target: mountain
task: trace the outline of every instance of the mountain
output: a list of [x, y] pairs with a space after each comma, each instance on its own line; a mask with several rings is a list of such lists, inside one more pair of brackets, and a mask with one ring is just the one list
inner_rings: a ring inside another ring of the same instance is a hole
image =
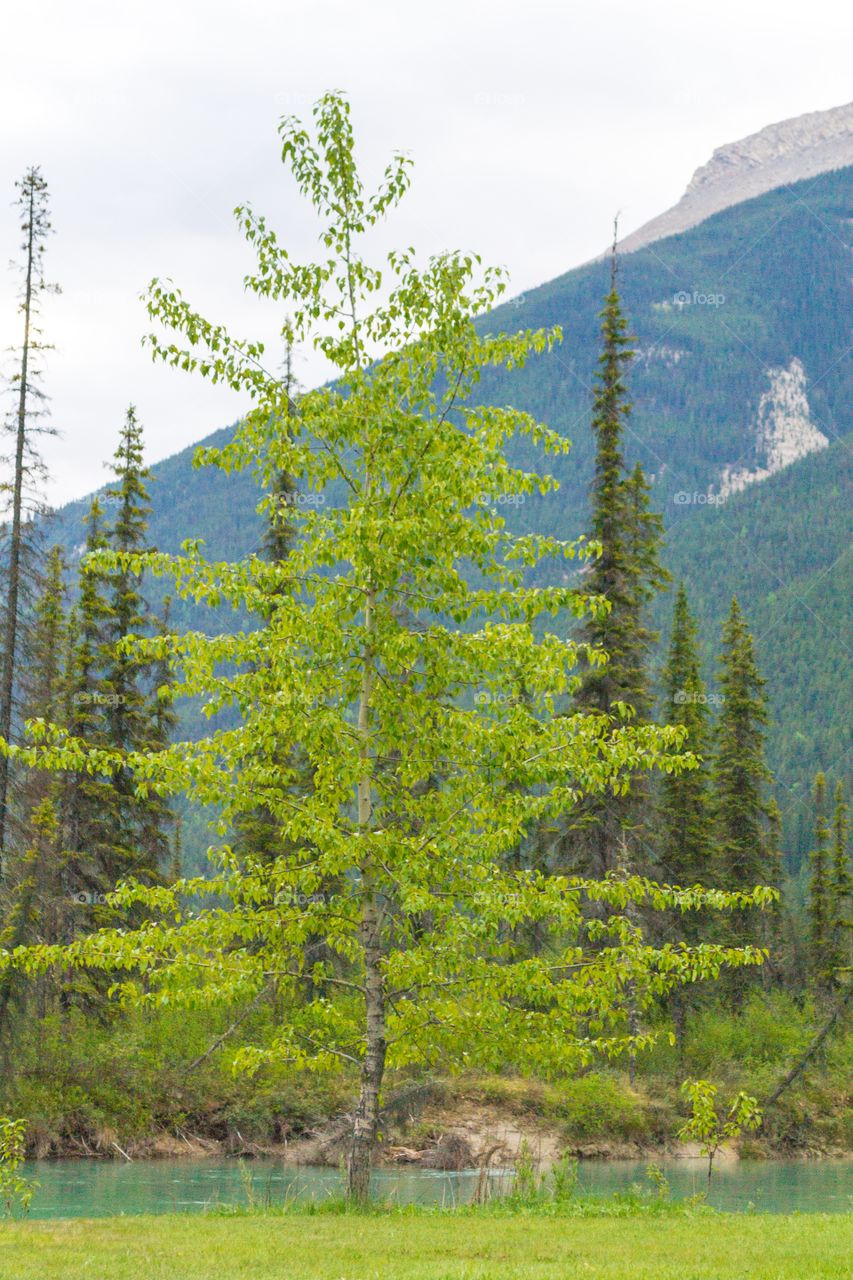
[[[679, 206], [623, 241], [619, 285], [637, 343], [629, 384], [635, 406], [627, 427], [628, 460], [642, 462], [667, 525], [667, 559], [673, 574], [684, 579], [699, 617], [709, 679], [723, 615], [736, 591], [754, 632], [770, 699], [769, 759], [778, 778], [788, 854], [795, 868], [808, 844], [808, 788], [818, 767], [834, 779], [849, 770], [849, 649], [851, 457], [851, 314], [850, 229], [853, 224], [852, 115], [847, 107], [777, 125], [721, 150], [697, 174]], [[483, 378], [481, 399], [522, 406], [573, 440], [571, 454], [550, 463], [560, 482], [560, 492], [504, 508], [510, 525], [572, 537], [584, 530], [593, 456], [589, 412], [598, 352], [598, 317], [610, 267], [596, 260], [497, 308], [483, 324], [489, 330], [561, 325], [563, 345], [512, 372]], [[238, 556], [259, 545], [261, 530], [252, 480], [192, 468], [190, 449], [154, 467], [152, 537], [159, 547], [173, 551], [186, 536], [203, 537], [211, 557]], [[81, 545], [82, 502], [59, 512], [54, 535], [74, 552]], [[541, 458], [524, 442], [514, 449], [514, 463], [541, 469]], [[183, 625], [199, 620], [183, 605], [174, 616]], [[658, 624], [666, 631], [671, 599], [658, 609]], [[567, 573], [561, 564], [542, 572], [542, 580]], [[227, 428], [204, 443], [227, 439]]]
[[810, 113], [766, 127], [757, 133], [718, 148], [707, 163], [696, 170], [682, 198], [676, 206], [648, 222], [619, 243], [620, 252], [629, 252], [693, 227], [715, 213], [776, 188], [790, 185], [831, 170], [853, 165], [853, 107], [852, 103], [826, 111]]

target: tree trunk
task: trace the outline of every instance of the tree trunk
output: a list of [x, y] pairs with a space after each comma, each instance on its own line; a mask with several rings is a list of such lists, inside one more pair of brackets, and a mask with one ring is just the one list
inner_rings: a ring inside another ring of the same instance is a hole
[[[379, 1116], [379, 1098], [384, 1072], [386, 1049], [385, 1003], [382, 970], [381, 908], [372, 881], [372, 869], [368, 850], [361, 872], [362, 907], [359, 935], [364, 960], [365, 1034], [365, 1051], [361, 1068], [360, 1093], [355, 1115], [347, 1171], [347, 1198], [356, 1204], [368, 1201], [372, 1157], [377, 1135]], [[358, 786], [358, 824], [360, 832], [367, 836], [371, 824], [372, 802], [370, 740], [370, 713], [375, 674], [372, 634], [374, 623], [375, 592], [372, 586], [366, 591], [365, 614], [366, 649], [364, 654], [358, 716], [358, 731], [361, 739], [360, 754], [363, 769]]]
[[812, 1040], [807, 1048], [794, 1065], [785, 1075], [763, 1104], [765, 1112], [776, 1103], [781, 1096], [799, 1076], [827, 1039], [853, 996], [853, 985], [851, 985], [841, 995], [829, 1018]]
[[673, 1024], [679, 1070], [683, 1069], [684, 1064], [687, 1017], [687, 1008], [688, 1002], [686, 993], [682, 987], [675, 987], [672, 996], [672, 1008]]
[[355, 1117], [347, 1170], [347, 1198], [356, 1203], [364, 1203], [368, 1200], [371, 1165], [378, 1132], [380, 1092], [384, 1073], [386, 1045], [385, 1007], [381, 961], [380, 912], [374, 897], [369, 893], [365, 900], [360, 930], [365, 962], [366, 1048], [361, 1068], [360, 1091]]

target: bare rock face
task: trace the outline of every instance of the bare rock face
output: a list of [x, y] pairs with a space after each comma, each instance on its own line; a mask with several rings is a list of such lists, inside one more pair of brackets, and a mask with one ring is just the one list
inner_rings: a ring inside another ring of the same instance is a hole
[[776, 188], [798, 182], [828, 171], [853, 165], [853, 103], [826, 111], [810, 113], [768, 126], [747, 138], [724, 145], [714, 152], [710, 161], [695, 172], [682, 199], [671, 209], [655, 218], [620, 242], [621, 252], [630, 252], [670, 235], [685, 231], [717, 212]]
[[721, 474], [719, 496], [724, 499], [754, 483], [764, 480], [810, 454], [828, 447], [829, 440], [812, 421], [806, 393], [806, 375], [801, 361], [794, 357], [787, 368], [767, 370], [770, 385], [760, 398], [756, 422], [750, 432], [755, 456], [753, 466], [725, 466]]

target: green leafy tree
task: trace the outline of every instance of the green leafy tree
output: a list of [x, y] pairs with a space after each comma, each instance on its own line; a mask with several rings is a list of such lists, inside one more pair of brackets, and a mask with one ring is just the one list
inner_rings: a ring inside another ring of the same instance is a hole
[[723, 1144], [740, 1136], [743, 1132], [757, 1129], [762, 1121], [762, 1112], [756, 1099], [741, 1090], [733, 1099], [724, 1112], [718, 1111], [716, 1100], [718, 1087], [707, 1080], [684, 1081], [682, 1091], [691, 1103], [691, 1116], [679, 1131], [679, 1137], [684, 1141], [692, 1140], [699, 1143], [703, 1154], [708, 1159], [707, 1174], [708, 1190], [711, 1186], [714, 1158]]
[[[295, 511], [298, 495], [293, 477], [281, 469], [271, 478], [262, 550], [274, 565], [285, 565], [295, 542], [296, 532]], [[282, 835], [279, 823], [267, 807], [261, 804], [250, 812], [238, 815], [235, 825], [238, 847], [256, 857], [272, 860], [282, 851]], [[292, 419], [297, 411], [293, 370], [293, 343], [288, 339], [283, 374], [283, 414], [279, 429], [285, 433], [292, 434]], [[307, 763], [302, 759], [300, 768], [296, 762], [300, 754], [298, 744], [288, 744], [286, 759], [281, 762], [283, 768], [294, 779], [293, 788], [295, 795], [304, 790], [308, 777]], [[274, 614], [275, 601], [271, 600], [270, 617]]]
[[14, 1120], [7, 1117], [0, 1117], [0, 1200], [3, 1204], [5, 1215], [11, 1217], [16, 1207], [26, 1213], [29, 1208], [33, 1193], [38, 1184], [20, 1174], [19, 1170], [26, 1157], [25, 1142], [26, 1124], [25, 1120]]
[[[246, 392], [255, 403], [225, 448], [202, 450], [198, 460], [228, 470], [253, 469], [268, 492], [284, 472], [305, 492], [344, 495], [338, 504], [297, 507], [299, 534], [283, 563], [255, 554], [237, 563], [210, 563], [194, 541], [179, 556], [99, 554], [96, 563], [171, 575], [182, 598], [243, 608], [266, 625], [235, 634], [139, 638], [132, 649], [142, 657], [167, 655], [179, 669], [180, 691], [204, 698], [208, 711], [237, 707], [237, 724], [156, 752], [115, 753], [35, 726], [33, 746], [3, 748], [23, 761], [108, 774], [120, 764], [133, 772], [138, 787], [221, 805], [223, 831], [261, 802], [280, 825], [285, 850], [270, 863], [222, 846], [212, 876], [157, 886], [129, 884], [112, 895], [115, 907], [146, 906], [152, 918], [137, 929], [104, 929], [67, 947], [0, 955], [0, 964], [39, 968], [61, 961], [125, 971], [117, 993], [134, 1003], [252, 1001], [274, 980], [285, 1009], [273, 1041], [243, 1046], [235, 1065], [248, 1070], [286, 1061], [304, 1070], [349, 1069], [359, 1080], [346, 1176], [350, 1197], [366, 1198], [386, 1069], [417, 1063], [562, 1071], [637, 1044], [626, 1030], [625, 983], [632, 982], [639, 1005], [659, 999], [675, 985], [760, 959], [754, 948], [652, 946], [625, 909], [636, 902], [660, 910], [767, 900], [762, 890], [749, 897], [662, 888], [636, 875], [599, 881], [506, 868], [507, 856], [528, 830], [639, 769], [680, 766], [682, 730], [553, 713], [571, 685], [581, 645], [534, 626], [549, 615], [604, 609], [570, 587], [525, 588], [524, 571], [546, 556], [576, 557], [581, 547], [536, 535], [512, 537], [483, 494], [548, 492], [552, 480], [508, 465], [504, 442], [517, 433], [555, 454], [568, 447], [561, 437], [519, 410], [474, 404], [471, 396], [482, 370], [521, 364], [558, 335], [482, 336], [474, 321], [493, 307], [504, 279], [469, 255], [443, 253], [418, 266], [412, 249], [389, 254], [381, 272], [361, 257], [361, 241], [401, 198], [409, 183], [408, 161], [394, 158], [375, 194], [365, 194], [356, 166], [347, 102], [331, 93], [315, 107], [316, 137], [292, 118], [281, 122], [283, 157], [320, 220], [321, 257], [305, 265], [292, 260], [264, 219], [242, 206], [236, 216], [258, 259], [248, 289], [292, 312], [284, 340], [315, 343], [337, 371], [339, 380], [302, 397], [291, 434], [279, 430], [286, 391], [265, 365], [262, 343], [238, 340], [196, 314], [172, 284], [152, 284], [148, 309], [171, 333], [151, 340], [156, 357]], [[305, 940], [322, 935], [344, 971], [320, 965], [329, 997], [304, 1001]], [[504, 928], [533, 920], [549, 924], [553, 945], [531, 958]], [[296, 795], [289, 749], [299, 743], [312, 770], [312, 788]], [[593, 899], [609, 906], [606, 920], [589, 921], [584, 906]], [[472, 588], [462, 569], [474, 564], [482, 584]]]

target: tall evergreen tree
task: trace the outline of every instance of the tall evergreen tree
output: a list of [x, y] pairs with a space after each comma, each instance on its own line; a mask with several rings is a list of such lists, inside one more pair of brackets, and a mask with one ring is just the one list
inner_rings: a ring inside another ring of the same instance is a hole
[[[584, 591], [608, 600], [609, 610], [587, 618], [578, 639], [608, 656], [605, 666], [588, 662], [575, 698], [576, 710], [619, 719], [623, 705], [629, 705], [638, 719], [648, 718], [651, 702], [648, 663], [657, 635], [646, 625], [645, 608], [668, 577], [658, 561], [663, 529], [660, 518], [649, 510], [648, 487], [639, 463], [629, 475], [626, 470], [622, 441], [624, 424], [631, 410], [624, 373], [634, 355], [618, 288], [618, 265], [614, 245], [609, 289], [601, 315], [602, 346], [593, 405], [592, 429], [596, 440], [596, 458], [591, 494], [591, 536], [601, 548], [584, 579]], [[591, 796], [572, 817], [560, 841], [560, 859], [574, 868], [600, 875], [625, 866], [625, 859], [634, 870], [641, 860], [637, 847], [648, 798], [644, 786], [637, 778], [628, 793]]]
[[[161, 662], [143, 661], [127, 652], [122, 642], [129, 637], [168, 627], [167, 617], [155, 623], [142, 593], [141, 575], [125, 562], [108, 573], [106, 585], [107, 611], [101, 655], [106, 698], [107, 738], [110, 746], [124, 752], [136, 750], [158, 750], [166, 746], [173, 722], [168, 705], [167, 674]], [[154, 878], [165, 866], [169, 850], [170, 813], [160, 796], [139, 796], [128, 770], [120, 770], [112, 781], [118, 797], [118, 820], [103, 873], [110, 885], [126, 876]], [[108, 536], [108, 546], [123, 557], [150, 551], [147, 540], [149, 508], [148, 471], [144, 466], [142, 429], [133, 406], [129, 406], [112, 466], [116, 479], [106, 495], [117, 511]]]
[[659, 633], [649, 625], [647, 608], [659, 592], [667, 587], [671, 575], [662, 567], [661, 556], [664, 540], [664, 527], [661, 515], [650, 508], [650, 488], [641, 465], [637, 463], [625, 482], [626, 518], [626, 545], [629, 567], [633, 580], [633, 604], [635, 623], [633, 639], [634, 686], [631, 703], [638, 716], [648, 718], [652, 701], [649, 672], [649, 660], [659, 641]]
[[[265, 557], [273, 564], [281, 566], [285, 563], [294, 545], [296, 536], [295, 505], [297, 501], [297, 486], [286, 470], [278, 468], [272, 477], [268, 493], [262, 503], [265, 525], [262, 547]], [[274, 860], [289, 844], [282, 840], [280, 825], [262, 800], [254, 810], [241, 814], [236, 824], [237, 847], [244, 853], [268, 862]], [[283, 438], [291, 440], [294, 419], [298, 411], [297, 392], [293, 371], [293, 343], [287, 341], [283, 371], [281, 429]], [[305, 767], [296, 767], [299, 747], [292, 743], [286, 757], [273, 766], [270, 779], [271, 788], [276, 786], [280, 769], [293, 778], [296, 786], [305, 781]], [[274, 615], [276, 602], [286, 589], [283, 584], [273, 597], [268, 612], [268, 622]]]
[[[69, 623], [69, 648], [67, 666], [68, 727], [72, 736], [99, 748], [109, 746], [109, 707], [112, 694], [104, 673], [104, 653], [111, 610], [107, 598], [108, 578], [92, 558], [107, 547], [101, 501], [95, 497], [85, 518], [87, 533], [79, 574], [77, 604]], [[77, 770], [66, 775], [62, 809], [63, 836], [68, 852], [68, 877], [76, 892], [96, 898], [112, 887], [104, 873], [115, 832], [120, 829], [119, 800], [110, 778]], [[91, 922], [91, 913], [84, 910], [82, 906], [77, 915], [81, 926]]]
[[662, 715], [665, 723], [684, 726], [686, 733], [684, 747], [701, 759], [698, 768], [662, 775], [658, 808], [658, 855], [664, 879], [675, 884], [713, 883], [710, 861], [712, 844], [711, 815], [708, 769], [705, 760], [709, 744], [708, 703], [702, 679], [696, 642], [697, 628], [689, 608], [684, 582], [679, 585], [675, 603], [669, 651], [663, 671], [664, 701]]
[[[685, 585], [681, 582], [676, 595], [668, 655], [662, 672], [663, 698], [662, 718], [666, 724], [683, 726], [687, 730], [683, 748], [698, 757], [697, 768], [662, 775], [658, 790], [656, 836], [656, 864], [659, 878], [665, 882], [688, 886], [698, 883], [713, 885], [711, 812], [707, 758], [709, 736], [708, 704], [702, 679], [696, 641], [697, 629], [689, 608]], [[671, 913], [667, 920], [667, 935], [682, 936], [694, 943], [710, 928], [707, 918], [694, 913], [680, 918]], [[686, 990], [673, 991], [670, 1002], [678, 1047], [682, 1053], [691, 993]]]
[[23, 697], [24, 719], [40, 718], [59, 724], [63, 724], [64, 671], [67, 631], [65, 573], [65, 564], [62, 549], [54, 545], [47, 556], [41, 592], [33, 611], [32, 632], [29, 648], [31, 663]]
[[853, 877], [850, 872], [848, 807], [845, 801], [843, 784], [840, 780], [836, 785], [835, 802], [832, 823], [832, 861], [829, 896], [830, 956], [831, 968], [834, 984], [838, 985], [844, 975], [851, 972], [851, 945], [853, 941]]
[[[37, 166], [29, 169], [17, 185], [22, 234], [22, 285], [19, 308], [24, 322], [19, 367], [14, 379], [17, 404], [7, 429], [13, 440], [11, 484], [2, 485], [8, 512], [5, 607], [2, 631], [2, 667], [0, 671], [0, 736], [10, 743], [15, 732], [19, 666], [28, 577], [32, 577], [37, 539], [35, 518], [45, 510], [40, 490], [45, 468], [36, 444], [44, 397], [39, 386], [39, 354], [46, 350], [40, 327], [40, 301], [43, 295], [57, 290], [45, 280], [43, 263], [46, 241], [51, 231], [47, 184]], [[11, 791], [9, 758], [0, 752], [0, 875], [9, 836]]]
[[817, 985], [824, 989], [830, 984], [832, 971], [831, 954], [832, 928], [831, 871], [829, 857], [830, 832], [826, 814], [826, 781], [823, 772], [817, 774], [814, 785], [815, 823], [813, 848], [810, 854], [809, 911], [812, 968]]
[[[13, 947], [36, 942], [56, 943], [63, 940], [62, 922], [70, 908], [64, 881], [64, 864], [57, 813], [62, 787], [61, 778], [33, 769], [22, 769], [19, 774], [18, 801], [22, 816], [22, 848], [7, 853], [7, 869], [3, 888], [0, 932], [5, 946]], [[63, 702], [66, 621], [64, 607], [64, 566], [61, 550], [54, 546], [47, 559], [43, 588], [35, 606], [29, 630], [28, 667], [22, 693], [22, 719], [40, 719], [62, 726], [65, 722]], [[9, 969], [0, 980], [0, 1031], [6, 1028], [11, 1004], [20, 1000], [29, 983]], [[49, 978], [45, 975], [37, 980], [42, 1015], [46, 1012]]]
[[[770, 851], [767, 830], [770, 809], [764, 794], [772, 779], [764, 759], [764, 727], [767, 722], [763, 680], [755, 663], [753, 640], [737, 600], [733, 599], [723, 630], [720, 687], [723, 700], [715, 732], [715, 748], [712, 772], [717, 842], [717, 875], [724, 890], [746, 891], [772, 880], [775, 860]], [[731, 933], [742, 942], [757, 942], [760, 929], [756, 912], [741, 912], [732, 919]]]

